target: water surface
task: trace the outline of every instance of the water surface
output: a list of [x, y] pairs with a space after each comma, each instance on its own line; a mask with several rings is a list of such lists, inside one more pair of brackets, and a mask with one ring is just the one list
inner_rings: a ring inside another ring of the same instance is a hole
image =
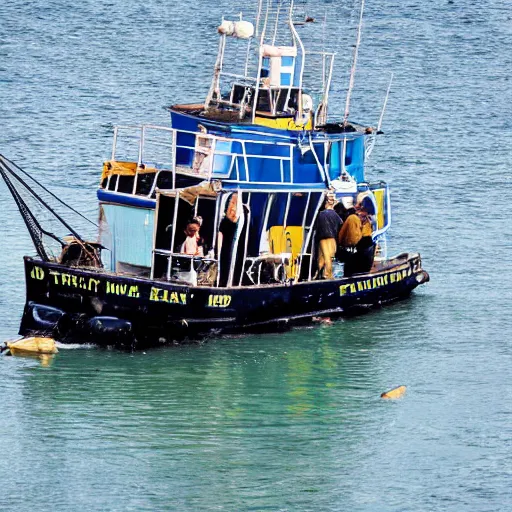
[[[390, 251], [419, 250], [432, 281], [406, 301], [360, 317], [284, 333], [211, 339], [205, 344], [130, 354], [86, 348], [62, 350], [47, 366], [34, 359], [0, 357], [0, 382], [4, 391], [0, 411], [1, 511], [194, 511], [203, 510], [340, 511], [507, 511], [512, 508], [511, 379], [512, 281], [509, 258], [511, 246], [512, 92], [511, 83], [512, 6], [499, 0], [368, 1], [351, 117], [375, 124], [392, 70], [395, 76], [381, 137], [371, 158], [369, 175], [391, 182], [394, 211]], [[222, 15], [234, 12], [232, 2], [88, 1], [9, 0], [0, 5], [0, 152], [20, 164], [86, 214], [96, 216], [95, 192], [103, 159], [108, 159], [113, 124], [169, 123], [163, 106], [180, 101], [202, 101], [206, 93], [217, 47], [215, 28]], [[0, 341], [16, 335], [24, 301], [22, 255], [34, 252], [22, 221], [4, 185], [0, 184], [3, 218], [0, 229]], [[353, 9], [346, 37], [341, 25], [335, 43], [341, 53], [333, 87], [332, 112], [342, 112], [348, 75], [349, 41], [357, 16]], [[409, 386], [405, 398], [396, 402], [380, 401], [380, 393], [400, 383]], [[314, 13], [326, 9], [333, 26], [338, 4], [317, 0]]]

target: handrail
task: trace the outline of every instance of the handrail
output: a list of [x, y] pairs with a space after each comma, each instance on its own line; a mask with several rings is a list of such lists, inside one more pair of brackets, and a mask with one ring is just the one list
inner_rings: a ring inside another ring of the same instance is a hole
[[[143, 125], [119, 125], [115, 126], [114, 130], [120, 130], [130, 129], [136, 131], [144, 127], [144, 129], [151, 129], [170, 132], [170, 133], [174, 132], [184, 134], [196, 135], [200, 133], [202, 138], [214, 138], [225, 141], [236, 142], [257, 143], [255, 144], [273, 145], [294, 146], [294, 143], [285, 142], [269, 141], [254, 139], [242, 139], [229, 137], [225, 137], [208, 133], [203, 133], [195, 131], [179, 129], [156, 125], [145, 124]], [[128, 137], [139, 139], [134, 134]], [[261, 135], [263, 133], [253, 132], [252, 133]]]
[[258, 79], [256, 77], [252, 77], [245, 75], [243, 75], [232, 73], [222, 71], [218, 74], [225, 76], [242, 80], [251, 81], [256, 82]]
[[[167, 132], [174, 136], [181, 134], [192, 135], [196, 136], [199, 132], [195, 131], [178, 129], [155, 125], [148, 125], [130, 126], [132, 125], [119, 125], [114, 128], [114, 142], [112, 154], [112, 160], [115, 160], [116, 149], [120, 135], [120, 130], [132, 130], [138, 134], [123, 135], [124, 138], [130, 138], [139, 141], [141, 137], [140, 133], [143, 129], [145, 134], [149, 130]], [[297, 145], [295, 142], [268, 141], [255, 139], [245, 139], [230, 137], [226, 137], [209, 133], [200, 133], [201, 137], [207, 139], [226, 142], [230, 142], [244, 144], [254, 144], [272, 146], [281, 146], [293, 148]], [[167, 143], [161, 140], [151, 139], [147, 143], [159, 145], [194, 150], [195, 146], [180, 145], [174, 144], [172, 140]], [[329, 137], [330, 142], [343, 141], [354, 138], [344, 133], [340, 133], [338, 138]], [[252, 133], [256, 135], [261, 135], [261, 133], [256, 132], [244, 131], [247, 133]]]
[[[134, 155], [130, 148], [130, 141], [134, 141], [138, 148], [138, 157], [129, 160], [137, 163], [132, 191], [132, 195], [149, 198], [154, 195], [158, 179], [163, 171], [172, 173], [172, 188], [176, 188], [177, 159], [180, 154], [186, 158], [180, 169], [181, 173], [206, 179], [220, 178], [229, 183], [251, 184], [253, 176], [255, 159], [269, 163], [274, 162], [278, 171], [270, 180], [264, 176], [256, 184], [265, 186], [295, 184], [295, 164], [294, 160], [297, 149], [297, 142], [280, 140], [276, 141], [227, 137], [222, 135], [149, 124], [141, 125], [119, 125], [114, 128], [114, 140], [112, 150], [112, 158], [122, 160], [121, 149]], [[315, 147], [317, 138], [313, 133], [308, 133], [307, 145], [312, 152], [323, 183], [329, 184], [329, 177], [327, 171], [328, 163], [320, 161]], [[185, 162], [193, 158], [198, 148], [197, 136], [204, 140], [199, 146], [204, 146], [210, 157], [204, 168], [194, 169], [193, 165]], [[137, 193], [139, 174], [145, 166], [156, 168], [153, 184], [147, 183], [147, 193]], [[106, 190], [118, 191], [119, 178], [109, 175]], [[346, 134], [340, 134], [339, 139], [344, 141], [344, 154], [347, 138]], [[267, 154], [266, 147], [278, 148], [271, 154]], [[187, 135], [190, 140], [180, 140], [180, 135]], [[116, 180], [114, 187], [111, 181], [112, 176]], [[236, 176], [230, 178], [235, 168]], [[262, 135], [255, 131], [253, 135]], [[344, 168], [344, 157], [341, 164]], [[337, 140], [329, 137], [330, 141]]]

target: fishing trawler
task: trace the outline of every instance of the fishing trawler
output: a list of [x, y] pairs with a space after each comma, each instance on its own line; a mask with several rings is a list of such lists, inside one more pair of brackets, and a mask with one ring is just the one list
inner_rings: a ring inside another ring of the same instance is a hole
[[[43, 228], [16, 187], [24, 187], [42, 205], [47, 204], [20, 176], [21, 169], [4, 157], [0, 158], [0, 171], [21, 210], [39, 256], [25, 258], [27, 297], [20, 329], [22, 335], [49, 334], [61, 341], [86, 341], [103, 345], [142, 347], [204, 337], [213, 332], [243, 332], [255, 328], [291, 325], [318, 317], [329, 317], [403, 298], [428, 279], [419, 255], [411, 252], [387, 258], [386, 235], [391, 224], [390, 190], [384, 182], [367, 182], [364, 168], [380, 129], [382, 114], [377, 126], [367, 126], [348, 121], [350, 100], [361, 30], [360, 21], [344, 115], [334, 123], [329, 114], [329, 98], [335, 53], [311, 48], [304, 43], [315, 24], [300, 16], [293, 0], [258, 1], [255, 19], [223, 20], [218, 28], [219, 47], [210, 88], [205, 101], [169, 106], [171, 126], [115, 127], [111, 158], [105, 162], [97, 195], [99, 202], [99, 231], [97, 240], [88, 241], [58, 215], [69, 236], [62, 238]], [[371, 268], [348, 274], [344, 263], [334, 260], [332, 277], [323, 280], [318, 264], [317, 219], [328, 197], [345, 203], [366, 201], [373, 223], [372, 238], [375, 254]], [[230, 44], [245, 57], [241, 71], [228, 68]], [[49, 236], [60, 245], [58, 253], [50, 254], [43, 240]]]

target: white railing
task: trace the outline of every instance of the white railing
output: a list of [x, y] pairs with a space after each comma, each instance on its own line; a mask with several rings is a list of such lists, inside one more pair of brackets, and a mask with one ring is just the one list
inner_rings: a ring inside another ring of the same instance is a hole
[[[311, 134], [300, 141], [293, 141], [283, 136], [278, 142], [273, 134], [272, 140], [256, 140], [264, 134], [258, 131], [244, 130], [244, 135], [249, 138], [232, 138], [197, 131], [181, 130], [169, 127], [148, 124], [140, 126], [115, 126], [111, 158], [115, 162], [130, 162], [135, 165], [133, 184], [130, 180], [120, 189], [119, 185], [123, 178], [114, 172], [110, 174], [105, 188], [110, 191], [152, 198], [162, 173], [171, 173], [164, 188], [176, 188], [176, 175], [196, 176], [204, 180], [219, 179], [226, 183], [255, 184], [271, 186], [295, 184], [297, 171], [294, 167], [295, 152], [305, 150], [310, 151], [316, 164], [319, 179], [329, 187], [329, 182], [327, 150], [321, 158], [317, 152], [318, 144], [326, 142], [313, 138]], [[328, 137], [333, 144], [339, 140], [350, 140], [354, 135], [350, 133], [343, 133], [337, 138]], [[151, 175], [153, 179], [145, 178], [146, 182], [140, 184], [143, 175]], [[342, 158], [342, 167], [345, 160], [345, 143]], [[306, 188], [309, 184], [303, 183]]]
[[[251, 173], [254, 167], [251, 163], [255, 159], [269, 162], [279, 160], [279, 178], [268, 181], [258, 181], [258, 183], [270, 185], [289, 184], [294, 183], [293, 152], [296, 145], [288, 142], [266, 141], [250, 139], [229, 138], [200, 132], [189, 131], [154, 125], [145, 125], [141, 126], [115, 126], [111, 157], [112, 161], [122, 161], [137, 162], [137, 166], [132, 193], [136, 194], [138, 177], [150, 168], [156, 168], [154, 183], [148, 196], [153, 195], [156, 185], [156, 177], [163, 171], [172, 173], [173, 188], [176, 181], [176, 173], [197, 176], [207, 179], [222, 179], [227, 182], [251, 183], [255, 181]], [[265, 154], [265, 146], [283, 148], [280, 155]], [[194, 142], [178, 144], [180, 135], [193, 137]], [[180, 149], [182, 158], [188, 159], [189, 163], [181, 165], [176, 161]], [[236, 177], [229, 179], [235, 169]], [[118, 183], [113, 190], [118, 192]], [[288, 168], [285, 173], [285, 162]], [[234, 145], [238, 150], [232, 150]]]

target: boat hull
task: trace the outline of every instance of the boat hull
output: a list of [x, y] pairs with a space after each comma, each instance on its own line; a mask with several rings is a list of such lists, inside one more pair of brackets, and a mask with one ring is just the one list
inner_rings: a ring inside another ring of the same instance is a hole
[[20, 329], [22, 335], [50, 335], [56, 340], [66, 343], [91, 343], [108, 346], [116, 345], [131, 348], [140, 348], [203, 338], [213, 333], [228, 332], [245, 332], [254, 328], [282, 326], [310, 320], [314, 317], [343, 315], [360, 307], [366, 308], [407, 297], [414, 288], [428, 280], [428, 274], [422, 269], [420, 255], [403, 254], [381, 265], [376, 271], [347, 278], [287, 284], [225, 288], [195, 287], [157, 280], [139, 279], [94, 269], [77, 268], [25, 258], [27, 298]]

